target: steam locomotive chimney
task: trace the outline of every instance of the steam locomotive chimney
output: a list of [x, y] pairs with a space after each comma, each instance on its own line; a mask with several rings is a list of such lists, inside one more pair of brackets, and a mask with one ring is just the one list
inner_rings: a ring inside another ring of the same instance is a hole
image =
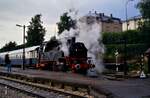
[[72, 37], [72, 44], [74, 44], [76, 40], [76, 38], [74, 37]]
[[77, 38], [73, 37], [67, 40], [67, 44], [69, 47], [73, 44], [75, 43], [76, 39]]
[[67, 45], [70, 46], [71, 44], [71, 40], [69, 38], [67, 41]]

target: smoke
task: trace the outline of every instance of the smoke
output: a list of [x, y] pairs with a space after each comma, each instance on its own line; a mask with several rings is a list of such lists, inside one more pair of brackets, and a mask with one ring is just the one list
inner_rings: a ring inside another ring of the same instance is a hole
[[[81, 18], [80, 18], [77, 25], [79, 31], [77, 32], [79, 32], [79, 36], [77, 37], [77, 41], [82, 42], [83, 42], [88, 50], [88, 57], [92, 57], [93, 61], [96, 66], [97, 71], [100, 73], [103, 71], [102, 56], [104, 52], [104, 46], [101, 41], [102, 37], [101, 39], [101, 28], [100, 24], [101, 25], [99, 21], [95, 18], [97, 17], [89, 16], [85, 16]], [[89, 18], [90, 17], [92, 18]]]
[[[76, 37], [76, 42], [83, 42], [88, 50], [88, 57], [92, 57], [93, 62], [96, 66], [97, 71], [100, 73], [103, 71], [102, 56], [104, 52], [104, 46], [101, 41], [102, 37], [101, 39], [101, 30], [100, 25], [101, 25], [96, 18], [97, 17], [89, 16], [84, 16], [77, 19], [76, 18], [77, 22], [76, 25], [76, 29], [72, 29], [69, 31], [64, 31], [59, 37], [60, 40], [61, 38], [62, 45], [62, 49], [65, 53], [65, 55], [68, 55], [68, 48], [66, 44], [67, 40], [72, 37]], [[76, 16], [75, 15], [77, 15], [76, 11], [74, 11], [69, 14], [70, 15], [74, 15], [73, 17], [74, 20]], [[71, 14], [74, 12], [76, 14]]]
[[60, 34], [58, 39], [60, 40], [62, 44], [61, 49], [63, 52], [64, 50], [64, 55], [67, 56], [69, 55], [69, 49], [68, 51], [69, 47], [67, 44], [67, 41], [73, 37], [75, 37], [79, 34], [75, 31], [77, 30], [71, 29], [69, 30], [71, 31], [64, 30], [66, 31], [62, 32], [62, 34]]

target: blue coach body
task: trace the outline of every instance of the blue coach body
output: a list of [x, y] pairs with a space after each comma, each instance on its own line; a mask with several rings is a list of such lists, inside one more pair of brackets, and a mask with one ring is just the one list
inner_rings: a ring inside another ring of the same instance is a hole
[[[3, 65], [5, 64], [5, 60], [3, 59], [5, 59], [5, 55], [8, 54], [9, 54], [10, 60], [11, 60], [11, 64], [16, 66], [17, 65], [22, 65], [23, 63], [22, 54], [23, 56], [23, 49], [19, 49], [17, 50], [9, 51], [0, 53], [0, 64]], [[25, 48], [25, 65], [33, 65], [37, 64], [38, 58], [38, 50], [40, 46], [35, 46], [31, 47]]]

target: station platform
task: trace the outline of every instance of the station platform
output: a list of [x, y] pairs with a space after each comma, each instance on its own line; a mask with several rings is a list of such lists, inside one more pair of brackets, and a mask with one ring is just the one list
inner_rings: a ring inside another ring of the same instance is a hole
[[[49, 71], [43, 70], [31, 69], [27, 69], [23, 70], [20, 68], [12, 68], [12, 71], [9, 73], [15, 74], [26, 75], [31, 77], [35, 77], [44, 78], [52, 80], [68, 82], [75, 83], [90, 85], [92, 84], [95, 85], [97, 84], [98, 86], [99, 83], [97, 78], [92, 78], [88, 77], [78, 74], [71, 73], [59, 72]], [[6, 69], [6, 67], [0, 67], [0, 71], [3, 72], [7, 72]]]
[[[24, 75], [32, 77], [36, 77], [49, 79], [52, 80], [61, 81], [69, 83], [79, 84], [84, 85], [88, 85], [95, 88], [97, 90], [106, 94], [112, 94], [113, 97], [110, 98], [150, 98], [150, 78], [143, 79], [137, 78], [133, 78], [121, 80], [120, 81], [116, 80], [108, 80], [105, 76], [101, 75], [97, 78], [92, 78], [77, 74], [71, 73], [55, 72], [32, 69], [29, 69], [23, 70], [20, 68], [12, 68], [12, 72], [9, 74], [17, 74]], [[0, 72], [4, 72], [7, 73], [6, 68], [4, 67], [0, 67]]]

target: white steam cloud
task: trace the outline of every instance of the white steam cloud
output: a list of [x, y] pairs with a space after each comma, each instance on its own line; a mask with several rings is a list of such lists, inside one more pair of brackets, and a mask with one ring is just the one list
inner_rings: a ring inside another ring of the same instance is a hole
[[95, 20], [97, 19], [95, 19], [90, 23], [86, 20], [82, 19], [84, 20], [82, 21], [83, 20], [79, 21], [78, 25], [79, 31], [80, 32], [78, 38], [77, 36], [77, 41], [82, 42], [83, 42], [88, 50], [88, 57], [92, 57], [93, 60], [95, 65], [96, 65], [96, 68], [99, 73], [102, 72], [103, 68], [102, 59], [102, 55], [104, 52], [104, 46], [101, 42], [101, 32], [100, 23]]
[[[92, 59], [94, 63], [96, 66], [97, 71], [100, 73], [103, 71], [102, 56], [102, 55], [104, 52], [104, 46], [101, 41], [101, 29], [100, 22], [97, 21], [99, 20], [95, 20], [97, 19], [93, 17], [90, 19], [88, 19], [87, 16], [83, 16], [85, 17], [82, 17], [78, 19], [76, 19], [77, 21], [77, 27], [76, 29], [72, 29], [69, 31], [65, 31], [59, 36], [59, 40], [60, 38], [63, 44], [62, 45], [62, 49], [65, 53], [65, 55], [68, 55], [68, 48], [66, 44], [67, 40], [72, 37], [75, 37], [76, 38], [76, 42], [83, 42], [88, 50], [88, 57], [92, 57]], [[76, 13], [76, 11], [74, 15], [78, 15]], [[73, 18], [75, 17], [77, 16], [73, 16]], [[69, 14], [72, 15], [74, 14]], [[90, 17], [89, 15], [88, 17]]]

